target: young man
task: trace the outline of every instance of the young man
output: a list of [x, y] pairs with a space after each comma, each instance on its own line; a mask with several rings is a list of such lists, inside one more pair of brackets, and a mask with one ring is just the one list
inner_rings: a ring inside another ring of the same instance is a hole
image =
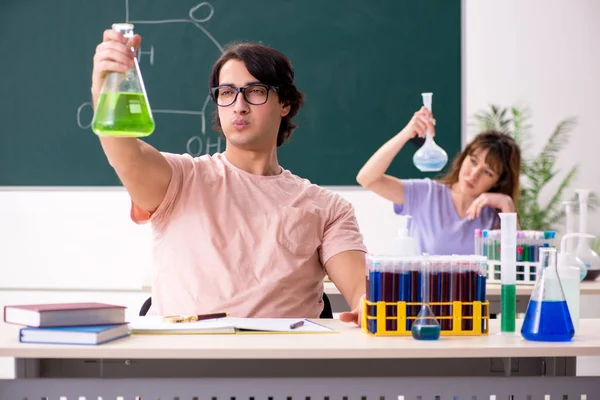
[[[303, 96], [295, 86], [293, 69], [288, 59], [280, 52], [259, 44], [246, 43], [229, 47], [213, 66], [210, 78], [211, 95], [217, 106], [215, 122], [227, 141], [224, 153], [193, 158], [188, 155], [162, 153], [140, 140], [132, 138], [99, 137], [106, 156], [130, 195], [132, 202], [131, 217], [137, 223], [152, 222], [155, 274], [152, 286], [152, 305], [149, 314], [160, 315], [205, 313], [226, 311], [235, 316], [258, 317], [318, 317], [322, 309], [323, 278], [326, 272], [354, 311], [341, 315], [343, 322], [359, 321], [360, 301], [365, 292], [365, 251], [352, 206], [340, 197], [292, 174], [278, 165], [277, 148], [288, 139], [295, 127], [292, 120], [303, 103]], [[112, 71], [124, 72], [133, 66], [134, 53], [131, 48], [138, 48], [142, 38], [137, 34], [130, 43], [119, 33], [108, 29], [95, 53], [92, 81], [93, 104], [95, 108], [105, 75]]]

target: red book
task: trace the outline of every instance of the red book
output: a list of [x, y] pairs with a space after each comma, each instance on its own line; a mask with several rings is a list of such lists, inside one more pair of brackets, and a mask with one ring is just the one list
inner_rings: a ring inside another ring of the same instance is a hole
[[4, 307], [4, 321], [8, 323], [33, 327], [85, 326], [95, 325], [121, 324], [125, 323], [125, 307], [122, 306], [90, 302], [88, 303], [68, 303], [46, 304], [10, 305]]

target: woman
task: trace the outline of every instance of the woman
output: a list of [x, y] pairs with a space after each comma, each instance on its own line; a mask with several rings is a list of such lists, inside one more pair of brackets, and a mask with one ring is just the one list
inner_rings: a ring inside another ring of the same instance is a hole
[[521, 165], [520, 148], [510, 136], [496, 131], [489, 131], [478, 134], [455, 159], [449, 172], [437, 181], [426, 179], [412, 179], [402, 180], [385, 173], [392, 161], [408, 140], [416, 136], [424, 137], [428, 129], [434, 132], [435, 121], [427, 108], [422, 107], [412, 118], [406, 127], [381, 147], [368, 161], [359, 172], [357, 180], [360, 185], [395, 203], [394, 207], [397, 213], [411, 215], [410, 234], [415, 240], [418, 252], [441, 255], [474, 253], [474, 229], [491, 229], [499, 226], [498, 212], [515, 212], [519, 194], [519, 176]]

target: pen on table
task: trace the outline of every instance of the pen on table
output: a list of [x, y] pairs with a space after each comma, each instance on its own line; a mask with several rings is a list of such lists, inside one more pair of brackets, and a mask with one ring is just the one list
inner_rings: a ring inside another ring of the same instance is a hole
[[291, 324], [289, 328], [292, 330], [302, 326], [304, 325], [304, 321], [303, 320], [299, 320], [301, 321], [296, 322], [292, 324]]
[[184, 315], [176, 316], [166, 316], [162, 318], [164, 322], [176, 323], [193, 322], [204, 320], [220, 318], [227, 317], [229, 313], [223, 312], [219, 312], [221, 313], [216, 313], [196, 315], [182, 316]]

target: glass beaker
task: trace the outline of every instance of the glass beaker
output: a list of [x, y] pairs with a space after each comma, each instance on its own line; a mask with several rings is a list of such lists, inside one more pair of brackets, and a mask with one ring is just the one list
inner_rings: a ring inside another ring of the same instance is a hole
[[536, 281], [527, 309], [521, 331], [522, 335], [526, 340], [552, 342], [562, 342], [569, 341], [573, 338], [575, 331], [557, 269], [557, 253], [555, 248], [540, 248], [540, 262]]
[[[426, 133], [426, 138], [424, 144], [415, 153], [413, 157], [413, 163], [421, 172], [433, 172], [442, 170], [447, 163], [448, 159], [447, 153], [439, 146], [434, 141], [432, 132], [428, 130]], [[423, 104], [430, 112], [432, 109], [432, 93], [422, 93]]]
[[412, 337], [417, 340], [435, 340], [439, 339], [441, 332], [441, 328], [439, 323], [429, 305], [430, 294], [429, 280], [430, 282], [432, 270], [429, 261], [424, 260], [421, 272], [421, 283], [422, 301], [421, 308], [415, 320], [412, 325], [411, 330]]
[[[125, 73], [115, 72], [109, 72], [104, 81], [92, 121], [92, 129], [98, 136], [129, 137], [144, 137], [149, 135], [154, 131], [155, 125], [150, 106], [148, 100], [137, 58], [133, 57], [135, 65]], [[123, 34], [126, 38], [130, 39], [134, 37], [133, 24], [123, 23], [112, 24], [112, 29]]]

